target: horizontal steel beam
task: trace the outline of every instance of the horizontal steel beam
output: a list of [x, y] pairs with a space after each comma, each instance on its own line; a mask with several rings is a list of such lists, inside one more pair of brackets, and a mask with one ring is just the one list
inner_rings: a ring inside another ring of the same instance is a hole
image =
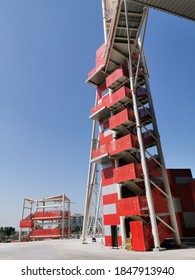
[[182, 17], [189, 20], [195, 21], [194, 5], [194, 0], [168, 0], [170, 1], [164, 0], [159, 1], [151, 0], [129, 0], [132, 2], [142, 4], [155, 9], [161, 10], [161, 11], [169, 13], [173, 15]]
[[[135, 13], [131, 12], [131, 14], [129, 11], [128, 16], [142, 17], [142, 13]], [[120, 12], [122, 13], [120, 14], [125, 16], [125, 12]]]
[[[117, 30], [118, 29], [126, 30], [126, 27], [122, 26], [117, 26]], [[130, 26], [130, 30], [137, 31], [138, 29], [139, 28], [131, 27]]]

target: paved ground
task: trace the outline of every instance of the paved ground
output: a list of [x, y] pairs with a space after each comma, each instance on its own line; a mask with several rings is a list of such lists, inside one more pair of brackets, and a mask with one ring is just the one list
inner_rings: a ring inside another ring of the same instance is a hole
[[154, 260], [195, 260], [195, 248], [187, 248], [183, 249], [169, 250], [158, 252], [138, 252], [128, 251], [124, 249], [114, 249], [102, 246], [101, 239], [98, 239], [96, 243], [92, 243], [90, 239], [87, 244], [83, 245], [79, 239], [73, 239], [71, 240], [52, 240], [31, 242], [15, 243], [0, 244], [0, 260], [106, 260], [104, 259], [111, 260]]

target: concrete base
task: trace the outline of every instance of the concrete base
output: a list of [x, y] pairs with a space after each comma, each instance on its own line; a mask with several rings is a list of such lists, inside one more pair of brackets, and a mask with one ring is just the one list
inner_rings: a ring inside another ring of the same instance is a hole
[[92, 242], [90, 237], [85, 244], [83, 247], [82, 240], [78, 239], [50, 240], [30, 242], [14, 243], [0, 243], [0, 260], [106, 260], [104, 259], [111, 260], [195, 260], [195, 247], [191, 248], [183, 249], [177, 249], [167, 250], [159, 252], [155, 251], [143, 252], [128, 251], [124, 249], [113, 250], [109, 247], [102, 246], [101, 238], [96, 239], [97, 242]]

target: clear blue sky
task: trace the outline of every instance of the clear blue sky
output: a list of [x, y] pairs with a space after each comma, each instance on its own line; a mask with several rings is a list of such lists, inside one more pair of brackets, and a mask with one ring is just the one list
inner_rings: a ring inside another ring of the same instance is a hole
[[[91, 129], [92, 124], [88, 117], [90, 110], [94, 103], [95, 89], [84, 82], [89, 71], [94, 67], [96, 49], [103, 43], [103, 33], [101, 9], [101, 0], [78, 0], [74, 1], [60, 0], [0, 0], [0, 7], [0, 226], [18, 226], [23, 198], [27, 197], [35, 199], [65, 193], [71, 200], [77, 202], [71, 209], [83, 212], [86, 187]], [[193, 83], [195, 74], [195, 23], [160, 12], [151, 10], [149, 20], [145, 45], [145, 50], [151, 77], [151, 86], [167, 167], [187, 167], [191, 168], [195, 177], [195, 138], [194, 113], [195, 91]]]

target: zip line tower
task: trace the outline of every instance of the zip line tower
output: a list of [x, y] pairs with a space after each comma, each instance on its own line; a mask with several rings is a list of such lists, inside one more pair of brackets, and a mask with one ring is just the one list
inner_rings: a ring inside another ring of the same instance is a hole
[[[164, 159], [150, 88], [148, 70], [143, 48], [148, 16], [148, 8], [143, 4], [128, 0], [109, 1], [102, 0], [103, 21], [105, 42], [96, 52], [96, 66], [88, 75], [87, 82], [96, 88], [95, 106], [92, 108], [90, 118], [93, 122], [85, 206], [82, 240], [85, 244], [90, 214], [90, 210], [95, 182], [95, 173], [97, 169], [97, 165], [101, 165], [100, 187], [102, 195], [103, 215], [103, 230], [106, 246], [119, 247], [125, 247], [129, 238], [135, 250], [162, 250], [161, 244], [166, 238], [173, 237], [177, 246], [181, 245], [178, 224], [179, 218], [174, 207], [178, 200], [172, 196], [169, 182], [174, 172], [166, 170]], [[181, 176], [189, 179], [190, 175], [183, 171]]]

